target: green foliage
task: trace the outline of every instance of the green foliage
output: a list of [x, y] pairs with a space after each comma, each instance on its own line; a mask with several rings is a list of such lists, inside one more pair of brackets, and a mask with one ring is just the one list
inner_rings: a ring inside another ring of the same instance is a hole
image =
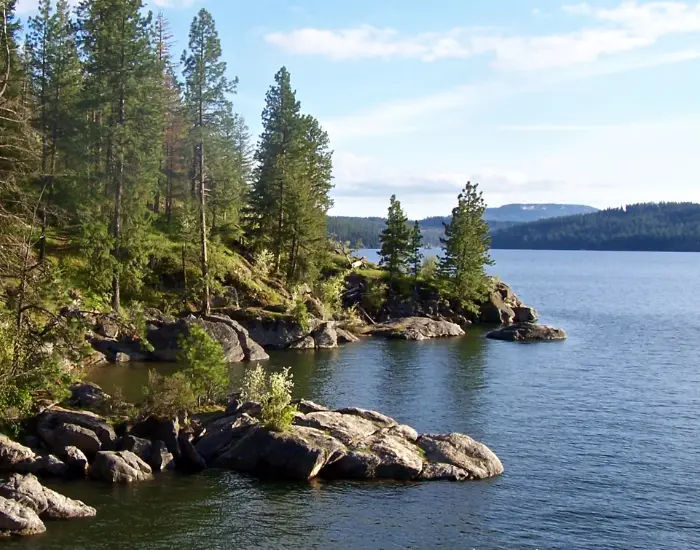
[[310, 316], [305, 301], [305, 294], [300, 287], [296, 287], [292, 294], [292, 298], [288, 313], [293, 316], [300, 328], [305, 332], [309, 331], [310, 325]]
[[301, 114], [300, 105], [292, 88], [290, 73], [283, 66], [275, 76], [275, 84], [268, 90], [263, 117], [263, 131], [255, 158], [258, 163], [253, 175], [254, 181], [249, 193], [246, 223], [255, 249], [265, 248], [273, 252], [273, 273], [284, 275], [289, 281], [312, 280], [318, 272], [318, 250], [326, 246], [326, 213], [332, 204], [329, 194], [331, 187], [331, 155], [328, 136], [313, 117]]
[[421, 266], [419, 274], [422, 279], [429, 282], [435, 280], [438, 274], [439, 263], [436, 255], [432, 255], [424, 258]]
[[206, 330], [197, 324], [193, 324], [189, 328], [187, 336], [181, 334], [178, 341], [179, 349], [177, 355], [177, 360], [183, 367], [183, 373], [189, 381], [197, 397], [198, 404], [213, 403], [225, 396], [229, 388], [228, 366], [226, 362], [224, 352], [220, 344], [209, 335]]
[[282, 432], [289, 429], [297, 411], [297, 407], [291, 403], [294, 384], [289, 368], [285, 368], [280, 372], [267, 375], [261, 365], [246, 371], [241, 391], [241, 395], [244, 400], [255, 401], [261, 403], [261, 420], [264, 426], [270, 430]]
[[415, 221], [410, 234], [409, 251], [407, 261], [414, 278], [417, 278], [419, 272], [421, 267], [421, 263], [423, 256], [421, 249], [423, 242], [420, 226], [418, 221]]
[[493, 264], [489, 254], [490, 239], [488, 235], [488, 225], [483, 218], [486, 206], [477, 184], [468, 183], [458, 197], [458, 205], [453, 209], [451, 221], [445, 225], [445, 237], [441, 240], [444, 250], [439, 263], [439, 275], [446, 285], [449, 293], [466, 309], [475, 311], [475, 304], [483, 299], [489, 291], [489, 283], [485, 271], [485, 266]]
[[408, 221], [395, 194], [390, 197], [390, 203], [386, 225], [380, 236], [381, 246], [380, 253], [380, 265], [386, 268], [390, 275], [394, 278], [405, 270], [411, 250], [411, 230], [408, 225]]
[[144, 401], [141, 408], [141, 412], [146, 415], [154, 415], [160, 417], [172, 417], [182, 413], [192, 411], [196, 405], [198, 400], [190, 380], [184, 372], [178, 372], [168, 376], [159, 375], [155, 370], [149, 370], [148, 377], [148, 383], [144, 390]]
[[255, 253], [254, 264], [254, 271], [257, 276], [264, 278], [268, 277], [274, 268], [274, 255], [266, 248], [262, 248]]
[[368, 311], [375, 313], [381, 310], [386, 302], [389, 288], [388, 284], [380, 279], [378, 280], [368, 281], [368, 289], [362, 298], [362, 307]]
[[330, 318], [340, 314], [342, 310], [342, 295], [345, 288], [345, 277], [341, 274], [329, 278], [323, 281], [319, 285], [320, 295], [323, 303], [326, 316]]

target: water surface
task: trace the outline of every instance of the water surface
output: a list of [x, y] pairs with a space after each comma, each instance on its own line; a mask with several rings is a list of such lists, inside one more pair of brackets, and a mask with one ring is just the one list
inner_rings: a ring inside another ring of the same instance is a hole
[[[229, 548], [237, 546], [279, 548], [692, 548], [700, 546], [700, 323], [697, 311], [700, 292], [700, 254], [668, 253], [495, 250], [495, 272], [512, 285], [524, 301], [538, 308], [543, 322], [562, 327], [570, 334], [567, 342], [526, 345], [486, 340], [480, 329], [472, 329], [465, 337], [441, 341], [405, 342], [366, 340], [334, 351], [273, 353], [269, 368], [292, 365], [298, 394], [332, 406], [358, 406], [382, 411], [425, 432], [462, 431], [486, 442], [499, 456], [505, 465], [505, 475], [485, 482], [453, 483], [262, 482], [230, 472], [212, 471], [190, 477], [167, 474], [152, 482], [123, 488], [83, 482], [60, 484], [59, 489], [98, 507], [97, 519], [49, 524], [47, 535], [13, 543], [27, 548]], [[107, 386], [129, 380], [134, 392], [143, 384], [145, 368], [105, 367], [98, 378]]]

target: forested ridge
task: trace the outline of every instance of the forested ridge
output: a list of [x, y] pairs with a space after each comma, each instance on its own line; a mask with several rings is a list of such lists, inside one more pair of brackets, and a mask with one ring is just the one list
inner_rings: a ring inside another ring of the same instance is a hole
[[604, 210], [596, 213], [547, 219], [507, 228], [493, 233], [491, 245], [495, 248], [597, 250], [678, 251], [700, 251], [700, 204], [690, 203], [645, 203]]
[[[595, 208], [583, 205], [565, 204], [505, 204], [499, 207], [485, 208], [484, 219], [488, 222], [489, 230], [493, 232], [517, 224], [550, 217], [573, 214], [595, 212]], [[331, 236], [356, 248], [379, 248], [379, 236], [386, 219], [379, 217], [328, 216], [328, 231]], [[440, 240], [444, 234], [444, 225], [450, 223], [450, 216], [433, 216], [418, 220], [425, 247], [440, 247]]]

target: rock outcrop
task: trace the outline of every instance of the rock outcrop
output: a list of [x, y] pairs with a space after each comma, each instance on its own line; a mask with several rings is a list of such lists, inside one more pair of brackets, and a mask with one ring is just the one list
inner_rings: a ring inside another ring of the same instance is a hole
[[508, 325], [517, 322], [536, 322], [538, 318], [536, 311], [523, 303], [508, 285], [500, 281], [495, 281], [493, 289], [486, 301], [479, 305], [479, 313], [478, 320], [483, 323]]
[[458, 325], [445, 320], [437, 320], [424, 317], [407, 317], [381, 324], [374, 327], [369, 332], [374, 335], [409, 340], [420, 340], [465, 335], [464, 330]]
[[263, 427], [255, 420], [260, 408], [252, 404], [239, 404], [229, 407], [229, 412], [209, 423], [196, 445], [197, 452], [210, 464], [263, 476], [302, 479], [317, 477], [332, 479], [374, 479], [421, 480], [444, 479], [463, 480], [488, 478], [502, 473], [503, 468], [498, 458], [484, 445], [463, 434], [419, 435], [414, 429], [378, 412], [355, 408], [331, 410], [311, 402], [303, 401], [298, 404], [298, 412], [290, 429], [284, 432], [274, 432]]
[[540, 325], [532, 323], [518, 323], [497, 329], [488, 333], [486, 338], [509, 341], [521, 342], [526, 343], [540, 341], [550, 341], [565, 340], [567, 336], [564, 330], [546, 325]]
[[94, 456], [99, 450], [112, 449], [116, 440], [116, 435], [114, 430], [103, 418], [96, 414], [88, 411], [76, 411], [54, 406], [41, 413], [36, 420], [36, 431], [47, 447], [57, 454], [62, 453], [66, 447], [72, 446], [76, 447], [89, 457]]

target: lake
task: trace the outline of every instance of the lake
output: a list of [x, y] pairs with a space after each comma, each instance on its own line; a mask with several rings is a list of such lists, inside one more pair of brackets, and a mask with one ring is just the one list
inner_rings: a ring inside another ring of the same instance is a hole
[[[197, 476], [162, 475], [158, 480], [121, 488], [78, 481], [57, 485], [58, 489], [99, 508], [97, 519], [50, 524], [45, 536], [12, 541], [13, 546], [31, 548], [233, 548], [237, 546], [275, 548], [692, 548], [700, 546], [700, 253], [664, 253], [494, 250], [494, 272], [511, 285], [526, 303], [539, 309], [542, 322], [565, 328], [570, 338], [563, 343], [522, 344], [486, 340], [481, 328], [472, 328], [465, 337], [441, 341], [405, 342], [367, 339], [334, 351], [273, 353], [269, 368], [293, 367], [297, 394], [331, 406], [357, 406], [381, 411], [422, 431], [467, 433], [489, 445], [504, 463], [505, 475], [485, 482], [380, 483], [370, 482], [263, 482], [231, 472], [211, 470]], [[93, 376], [107, 388], [126, 383], [134, 393], [145, 381], [145, 367], [108, 366]], [[243, 367], [237, 365], [234, 375], [240, 377]]]

